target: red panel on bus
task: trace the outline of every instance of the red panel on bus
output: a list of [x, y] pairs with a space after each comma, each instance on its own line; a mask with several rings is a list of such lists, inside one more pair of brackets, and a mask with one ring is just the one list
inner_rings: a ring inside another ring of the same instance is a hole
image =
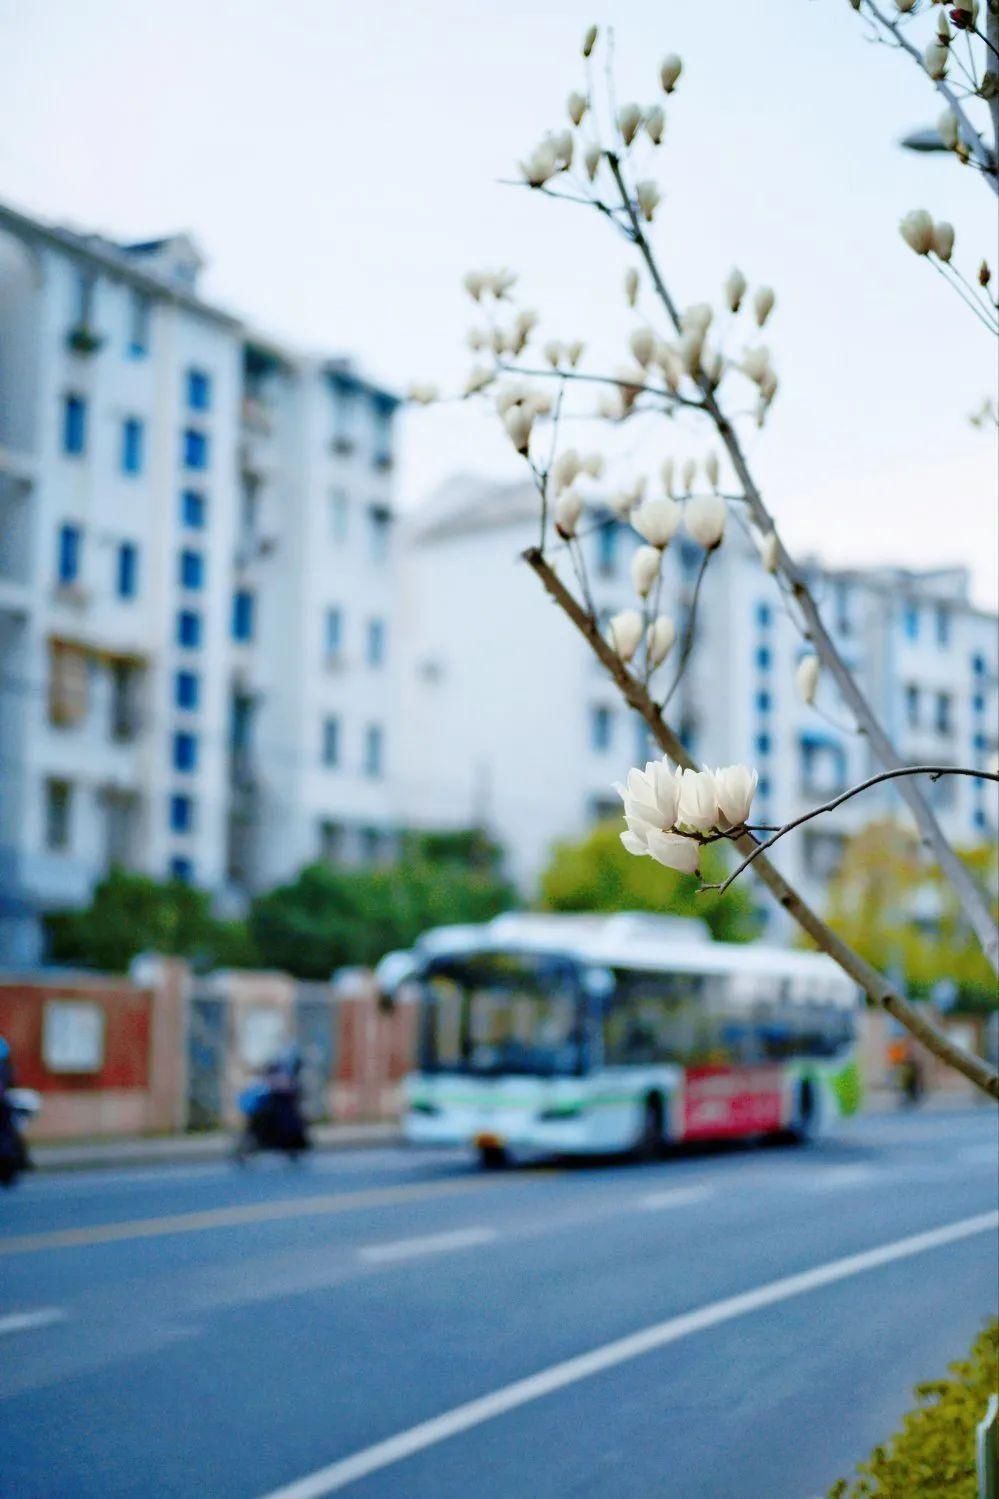
[[683, 1100], [682, 1138], [689, 1139], [725, 1138], [780, 1130], [783, 1125], [783, 1073], [779, 1066], [768, 1065], [756, 1067], [710, 1066], [686, 1069]]

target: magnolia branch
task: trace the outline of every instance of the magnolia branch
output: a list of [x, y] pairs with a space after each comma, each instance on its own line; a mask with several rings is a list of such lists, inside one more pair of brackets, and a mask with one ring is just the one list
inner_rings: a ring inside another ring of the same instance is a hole
[[907, 776], [927, 775], [934, 782], [946, 775], [963, 776], [999, 783], [999, 774], [971, 768], [934, 765], [918, 765], [880, 772], [774, 830], [772, 836], [758, 845], [724, 881], [718, 884], [705, 884], [701, 889], [724, 893], [755, 860], [787, 834], [814, 819], [839, 807], [857, 795], [877, 785]]
[[[973, 1056], [952, 1041], [877, 970], [844, 942], [807, 904], [767, 858], [749, 832], [731, 840], [743, 854], [757, 850], [755, 873], [776, 900], [859, 987], [867, 994], [872, 1003], [884, 1008], [932, 1053], [959, 1072], [994, 1099], [999, 1100], [999, 1075], [984, 1059]], [[642, 716], [660, 749], [683, 768], [699, 768], [678, 737], [665, 722], [646, 687], [634, 677], [601, 634], [594, 616], [586, 612], [536, 547], [522, 554], [554, 602], [568, 617], [616, 683], [626, 703]]]

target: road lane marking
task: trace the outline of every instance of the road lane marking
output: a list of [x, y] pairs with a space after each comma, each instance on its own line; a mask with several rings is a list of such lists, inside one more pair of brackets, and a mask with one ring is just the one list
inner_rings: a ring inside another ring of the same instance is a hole
[[528, 1376], [350, 1455], [266, 1495], [261, 1499], [322, 1499], [373, 1473], [388, 1468], [415, 1454], [545, 1396], [696, 1333], [764, 1308], [869, 1271], [999, 1227], [999, 1212], [991, 1211], [814, 1267], [658, 1323]]
[[365, 1246], [358, 1249], [358, 1257], [366, 1263], [379, 1264], [396, 1262], [423, 1255], [448, 1252], [452, 1250], [472, 1247], [494, 1240], [497, 1236], [497, 1230], [486, 1227], [468, 1227], [468, 1228]]
[[818, 1174], [808, 1179], [808, 1185], [815, 1191], [831, 1191], [869, 1184], [877, 1179], [879, 1174], [875, 1168], [869, 1165], [857, 1164], [824, 1167]]
[[48, 1326], [65, 1320], [67, 1314], [59, 1308], [43, 1308], [35, 1310], [0, 1316], [0, 1336], [10, 1333]]
[[655, 1211], [682, 1206], [709, 1198], [714, 1195], [714, 1188], [707, 1186], [690, 1186], [692, 1187], [669, 1189], [647, 1193], [638, 1199], [637, 1206], [641, 1211]]

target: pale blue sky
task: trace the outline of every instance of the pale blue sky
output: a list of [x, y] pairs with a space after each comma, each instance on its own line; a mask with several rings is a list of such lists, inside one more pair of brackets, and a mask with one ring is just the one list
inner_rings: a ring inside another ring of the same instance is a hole
[[[351, 352], [370, 373], [400, 388], [418, 376], [455, 386], [470, 363], [461, 345], [470, 310], [458, 284], [468, 265], [508, 263], [520, 270], [529, 303], [550, 314], [553, 333], [584, 336], [608, 357], [634, 324], [619, 295], [623, 250], [597, 218], [496, 184], [547, 127], [562, 124], [564, 94], [579, 83], [578, 36], [600, 13], [567, 0], [537, 5], [427, 0], [419, 6], [331, 0], [0, 0], [0, 195], [42, 215], [125, 238], [188, 228], [209, 257], [205, 292], [302, 346]], [[755, 467], [790, 542], [837, 560], [973, 564], [979, 598], [995, 600], [995, 440], [970, 429], [965, 418], [994, 382], [994, 348], [930, 268], [904, 248], [895, 226], [907, 208], [925, 206], [958, 226], [957, 260], [971, 272], [994, 242], [994, 203], [970, 170], [898, 150], [898, 136], [937, 117], [938, 101], [910, 63], [866, 42], [846, 0], [716, 0], [710, 5], [627, 0], [615, 6], [619, 97], [652, 102], [660, 54], [680, 51], [687, 71], [668, 109], [667, 145], [659, 161], [667, 200], [656, 221], [656, 239], [681, 303], [711, 298], [732, 262], [778, 288], [779, 312], [767, 334], [783, 385], [770, 427], [752, 440]], [[406, 416], [399, 497], [409, 505], [456, 467], [516, 476], [516, 461], [491, 421], [463, 406]], [[652, 463], [665, 451], [666, 434], [635, 455]]]

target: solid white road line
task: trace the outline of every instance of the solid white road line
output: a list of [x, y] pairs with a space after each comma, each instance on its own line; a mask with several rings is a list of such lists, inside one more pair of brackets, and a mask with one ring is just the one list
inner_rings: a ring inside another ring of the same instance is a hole
[[43, 1308], [38, 1310], [12, 1314], [0, 1317], [0, 1335], [47, 1326], [65, 1320], [65, 1312], [57, 1308]]
[[426, 1236], [414, 1237], [361, 1247], [357, 1252], [360, 1259], [368, 1263], [378, 1264], [396, 1262], [423, 1255], [443, 1253], [458, 1249], [468, 1248], [488, 1242], [497, 1237], [497, 1230], [485, 1227], [470, 1227]]
[[709, 1198], [714, 1195], [714, 1189], [708, 1186], [692, 1186], [687, 1188], [677, 1188], [651, 1192], [642, 1196], [637, 1203], [639, 1209], [645, 1211], [654, 1211], [682, 1206]]
[[999, 1227], [999, 1212], [992, 1211], [924, 1232], [792, 1275], [656, 1324], [510, 1384], [355, 1453], [267, 1495], [262, 1499], [319, 1499], [450, 1438], [554, 1392], [695, 1333], [848, 1278]]
[[856, 1186], [870, 1184], [878, 1179], [879, 1174], [873, 1166], [862, 1164], [849, 1164], [838, 1166], [832, 1166], [824, 1168], [814, 1176], [809, 1178], [807, 1183], [814, 1191], [831, 1191], [851, 1188]]

